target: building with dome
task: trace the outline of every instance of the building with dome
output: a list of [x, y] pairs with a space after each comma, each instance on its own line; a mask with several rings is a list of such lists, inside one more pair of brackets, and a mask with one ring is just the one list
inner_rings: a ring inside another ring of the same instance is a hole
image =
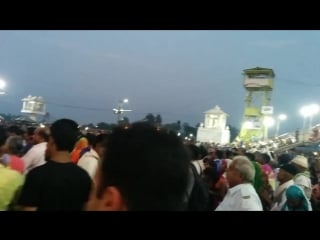
[[202, 143], [211, 143], [226, 144], [230, 143], [230, 133], [229, 128], [227, 125], [227, 118], [228, 114], [227, 114], [221, 110], [219, 106], [215, 106], [214, 108], [204, 112], [204, 123], [201, 123], [197, 131], [197, 142]]

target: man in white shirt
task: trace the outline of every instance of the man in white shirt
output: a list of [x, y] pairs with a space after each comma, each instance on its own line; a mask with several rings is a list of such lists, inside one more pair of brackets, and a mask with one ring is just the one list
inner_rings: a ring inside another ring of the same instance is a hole
[[312, 190], [312, 186], [310, 177], [310, 173], [308, 170], [309, 167], [308, 160], [307, 158], [301, 155], [297, 155], [291, 162], [297, 167], [298, 171], [298, 172], [294, 177], [294, 183], [303, 189], [303, 190], [305, 194], [310, 201], [311, 198]]
[[298, 170], [293, 164], [287, 164], [289, 163], [281, 165], [280, 165], [279, 169], [279, 173], [277, 175], [277, 180], [279, 181], [279, 185], [275, 190], [274, 194], [273, 205], [271, 209], [271, 211], [280, 211], [285, 203], [287, 199], [286, 196], [286, 192], [287, 188], [294, 184], [293, 177], [297, 174]]
[[243, 156], [238, 156], [234, 158], [227, 171], [227, 180], [229, 185], [229, 189], [226, 195], [215, 211], [262, 211], [263, 209], [262, 204], [259, 197], [252, 184], [255, 175], [255, 171], [254, 167], [251, 162], [247, 157]]
[[92, 147], [89, 152], [86, 152], [79, 160], [77, 164], [79, 166], [86, 170], [89, 175], [93, 180], [100, 160], [103, 156], [106, 148], [105, 147], [107, 139], [107, 135], [105, 134], [100, 134], [96, 136], [94, 141]]
[[24, 174], [27, 174], [30, 170], [34, 168], [42, 165], [46, 163], [45, 158], [45, 152], [47, 147], [47, 143], [49, 136], [49, 130], [50, 129], [38, 127], [34, 132], [33, 141], [34, 145], [22, 158], [24, 162], [25, 166], [25, 169]]

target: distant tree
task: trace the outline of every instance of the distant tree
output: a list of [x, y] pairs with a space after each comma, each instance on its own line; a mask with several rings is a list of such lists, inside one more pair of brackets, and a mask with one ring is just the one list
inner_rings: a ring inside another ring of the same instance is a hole
[[186, 136], [189, 136], [191, 133], [195, 138], [197, 133], [197, 128], [190, 126], [189, 123], [183, 123], [183, 127], [184, 133]]
[[177, 130], [181, 130], [181, 122], [182, 121], [178, 120], [177, 123], [176, 123], [179, 129]]
[[4, 119], [6, 121], [12, 121], [19, 117], [21, 117], [21, 115], [14, 115], [9, 113], [5, 114], [6, 113], [2, 113], [0, 114]]
[[167, 129], [175, 132], [179, 132], [180, 130], [180, 126], [176, 123], [169, 123], [162, 125]]
[[162, 119], [160, 114], [159, 113], [156, 117], [155, 122], [159, 125], [163, 124], [162, 123]]
[[145, 117], [144, 120], [152, 124], [155, 124], [156, 123], [156, 119], [154, 115], [152, 113], [148, 113]]
[[128, 125], [130, 122], [128, 117], [124, 117], [121, 121], [120, 119], [119, 125]]
[[230, 135], [230, 142], [233, 142], [238, 135], [240, 131], [239, 130], [239, 129], [231, 125], [229, 125]]
[[108, 124], [104, 122], [99, 122], [101, 123], [97, 123], [98, 128], [100, 129], [109, 130], [109, 124]]

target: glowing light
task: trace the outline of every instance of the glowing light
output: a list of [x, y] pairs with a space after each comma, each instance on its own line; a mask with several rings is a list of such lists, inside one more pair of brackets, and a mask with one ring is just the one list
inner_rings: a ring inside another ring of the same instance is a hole
[[280, 114], [278, 117], [278, 119], [282, 121], [287, 119], [287, 116], [284, 114]]

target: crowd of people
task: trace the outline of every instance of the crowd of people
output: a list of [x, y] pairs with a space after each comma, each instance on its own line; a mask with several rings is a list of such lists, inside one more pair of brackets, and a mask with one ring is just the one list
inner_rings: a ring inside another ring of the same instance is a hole
[[243, 148], [226, 149], [216, 146], [197, 146], [191, 143], [184, 143], [174, 132], [142, 122], [137, 122], [125, 127], [118, 126], [110, 133], [93, 134], [80, 132], [77, 123], [70, 119], [59, 119], [47, 127], [30, 127], [23, 130], [19, 126], [0, 127], [0, 211], [56, 211], [60, 210], [87, 211], [142, 211], [150, 210], [185, 211], [318, 211], [320, 204], [320, 192], [318, 184], [318, 166], [315, 159], [292, 152], [276, 156], [268, 152], [248, 151]]

